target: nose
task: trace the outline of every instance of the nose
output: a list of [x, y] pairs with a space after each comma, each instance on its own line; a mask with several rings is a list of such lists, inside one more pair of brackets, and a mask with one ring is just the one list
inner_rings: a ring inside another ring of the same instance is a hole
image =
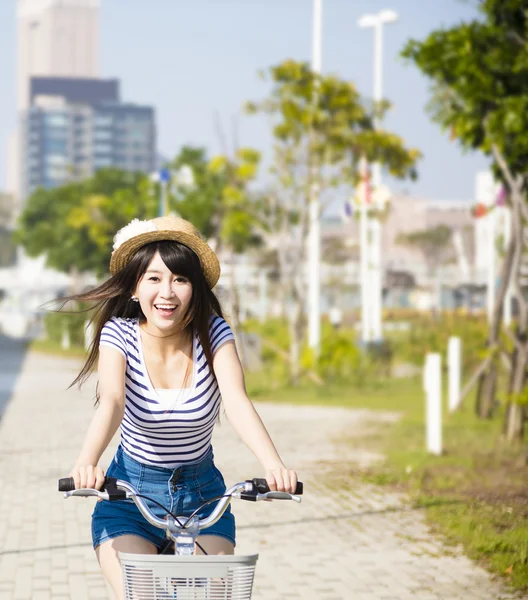
[[161, 292], [161, 296], [166, 299], [173, 298], [175, 295], [175, 293], [172, 286], [172, 282], [171, 281], [167, 281], [163, 284]]

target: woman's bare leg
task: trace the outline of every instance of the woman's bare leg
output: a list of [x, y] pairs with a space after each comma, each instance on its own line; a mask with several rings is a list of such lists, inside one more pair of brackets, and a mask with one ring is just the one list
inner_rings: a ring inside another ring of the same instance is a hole
[[138, 554], [157, 554], [157, 550], [156, 546], [141, 537], [132, 535], [123, 535], [107, 541], [98, 546], [96, 550], [96, 554], [100, 565], [104, 575], [110, 584], [117, 600], [124, 600], [123, 577], [121, 567], [118, 556], [118, 552], [122, 552]]
[[[234, 555], [234, 545], [226, 538], [220, 536], [210, 535], [202, 535], [197, 538], [198, 543], [203, 547], [207, 554], [216, 555]], [[196, 545], [196, 554], [204, 554]]]

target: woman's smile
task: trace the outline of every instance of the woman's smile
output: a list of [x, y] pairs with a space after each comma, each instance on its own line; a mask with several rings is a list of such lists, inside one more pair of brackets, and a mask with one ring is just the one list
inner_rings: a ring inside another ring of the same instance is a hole
[[161, 316], [165, 317], [169, 317], [173, 315], [173, 314], [176, 310], [178, 308], [177, 305], [171, 304], [163, 304], [159, 303], [161, 304], [155, 304], [154, 307]]

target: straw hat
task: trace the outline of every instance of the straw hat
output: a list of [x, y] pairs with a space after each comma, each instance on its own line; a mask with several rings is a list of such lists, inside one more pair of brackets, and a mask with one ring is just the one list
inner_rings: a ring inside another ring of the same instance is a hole
[[199, 259], [207, 282], [210, 288], [215, 287], [220, 275], [220, 267], [218, 259], [214, 252], [202, 238], [199, 232], [190, 222], [175, 216], [166, 216], [142, 221], [135, 219], [118, 231], [114, 238], [113, 251], [110, 262], [110, 274], [115, 275], [125, 267], [139, 248], [152, 242], [167, 240], [181, 243], [192, 249]]

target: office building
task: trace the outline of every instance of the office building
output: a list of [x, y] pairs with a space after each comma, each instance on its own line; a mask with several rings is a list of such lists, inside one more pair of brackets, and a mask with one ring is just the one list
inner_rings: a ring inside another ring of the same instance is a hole
[[17, 77], [18, 81], [17, 104], [19, 111], [28, 108], [30, 104], [30, 81], [33, 76], [50, 76], [95, 78], [99, 76], [98, 61], [98, 46], [99, 30], [98, 17], [99, 0], [17, 0]]
[[30, 105], [30, 79], [35, 76], [50, 76], [96, 78], [99, 74], [99, 0], [17, 0], [16, 16], [17, 20], [17, 129], [11, 133], [8, 140], [7, 177], [7, 189], [19, 200], [22, 196], [23, 180], [21, 170], [22, 143], [18, 120], [20, 116]]
[[38, 187], [50, 188], [90, 177], [101, 167], [114, 167], [135, 172], [152, 172], [156, 166], [156, 137], [154, 108], [121, 102], [119, 95], [119, 81], [113, 80], [89, 79], [85, 78], [35, 77], [30, 81], [30, 107], [23, 113], [21, 130], [22, 150], [22, 197], [26, 198]]

